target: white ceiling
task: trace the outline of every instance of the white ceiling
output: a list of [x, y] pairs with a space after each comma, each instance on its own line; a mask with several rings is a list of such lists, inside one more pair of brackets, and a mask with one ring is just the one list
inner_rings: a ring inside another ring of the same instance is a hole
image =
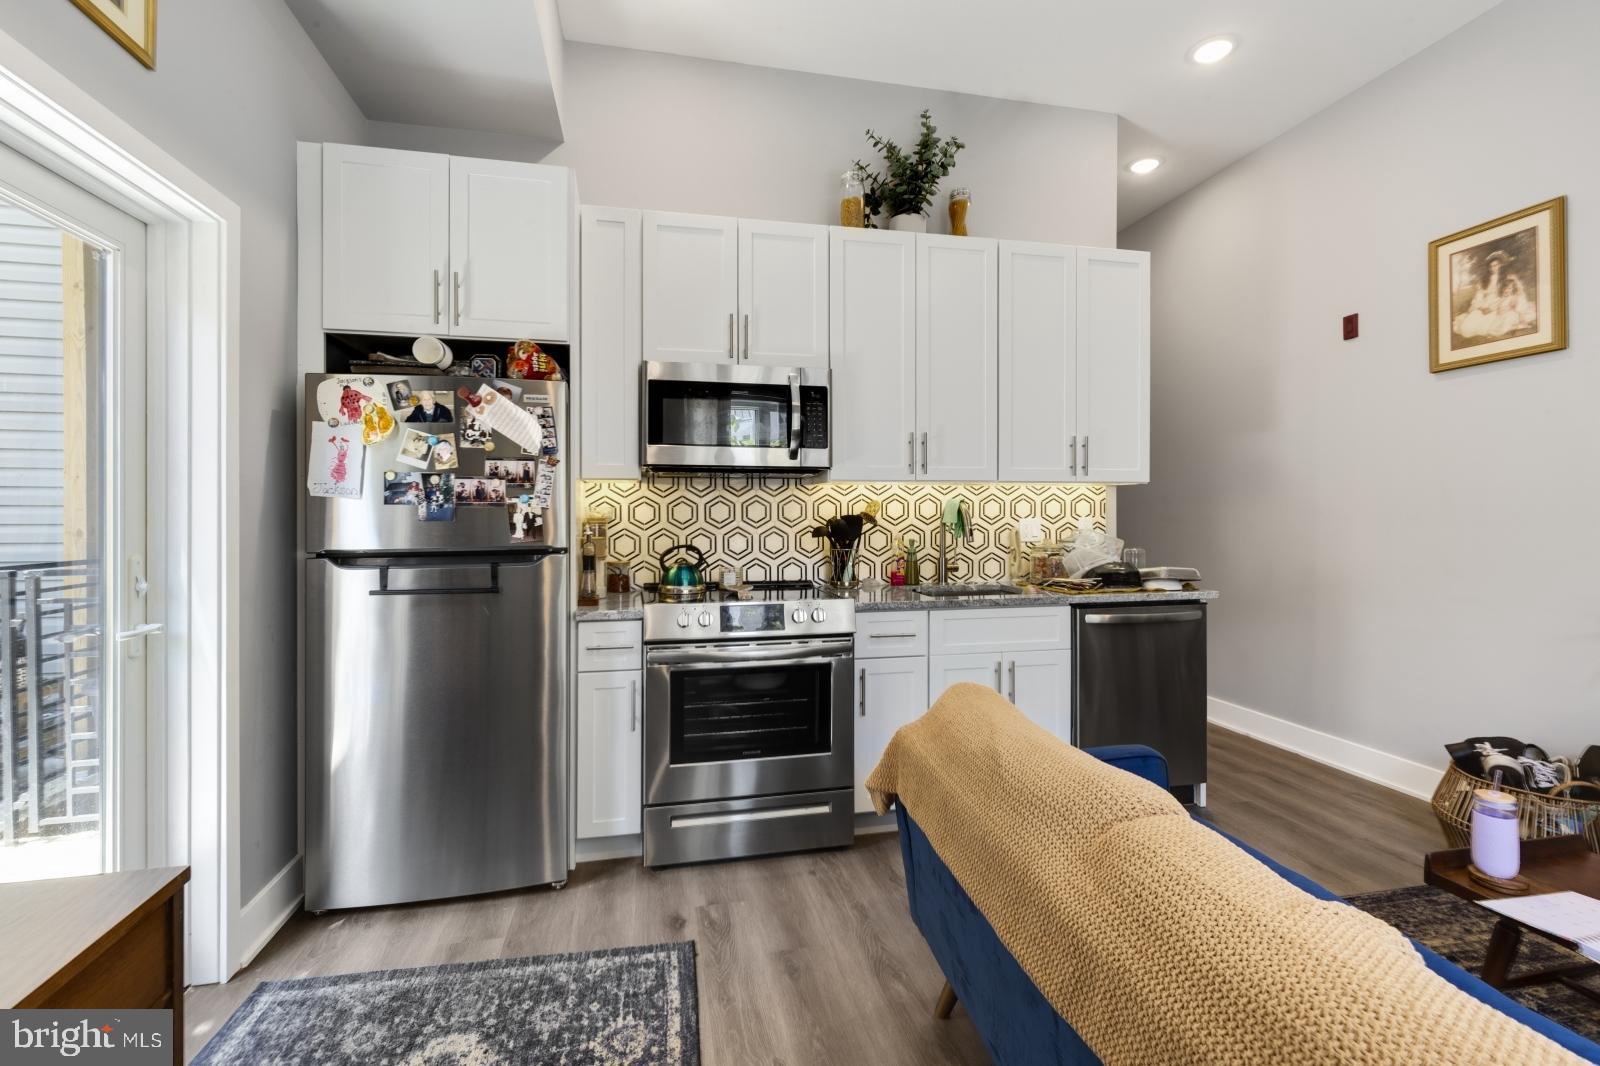
[[[1148, 154], [1163, 157], [1165, 165], [1149, 176], [1119, 175], [1119, 226], [1127, 225], [1493, 7], [1499, 0], [807, 0], [803, 2], [753, 2], [749, 0], [558, 0], [565, 39], [741, 63], [1110, 112], [1120, 115], [1122, 164]], [[1199, 67], [1185, 58], [1194, 43], [1217, 34], [1237, 35], [1239, 49], [1215, 67]], [[960, 131], [975, 146], [982, 143], [977, 132]], [[337, 0], [290, 0], [298, 6]], [[456, 0], [450, 11], [474, 5]]]
[[552, 0], [330, 0], [285, 0], [368, 120], [475, 130], [560, 141], [559, 82], [560, 36]]

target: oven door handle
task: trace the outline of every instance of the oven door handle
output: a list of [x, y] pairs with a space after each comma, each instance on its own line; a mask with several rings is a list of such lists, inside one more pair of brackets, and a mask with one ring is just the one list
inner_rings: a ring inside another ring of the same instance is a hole
[[796, 656], [792, 650], [747, 650], [723, 652], [705, 651], [694, 652], [658, 651], [647, 653], [646, 665], [652, 667], [670, 667], [675, 670], [709, 669], [757, 663], [780, 663], [784, 665], [831, 665], [852, 657], [853, 644], [845, 642], [834, 652]]
[[787, 376], [790, 392], [790, 431], [789, 456], [791, 460], [798, 461], [802, 442], [803, 419], [800, 384], [800, 374], [792, 373]]

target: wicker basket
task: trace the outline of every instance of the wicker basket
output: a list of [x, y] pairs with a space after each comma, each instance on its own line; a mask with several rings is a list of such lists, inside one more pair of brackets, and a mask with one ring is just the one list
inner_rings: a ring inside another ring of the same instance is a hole
[[[1575, 799], [1561, 794], [1568, 786], [1564, 786], [1549, 794], [1503, 787], [1499, 790], [1517, 797], [1521, 839], [1532, 840], [1571, 835], [1584, 835], [1591, 851], [1600, 852], [1600, 801]], [[1432, 797], [1432, 808], [1449, 842], [1456, 847], [1470, 846], [1470, 822], [1474, 790], [1494, 787], [1488, 780], [1474, 776], [1451, 763]]]

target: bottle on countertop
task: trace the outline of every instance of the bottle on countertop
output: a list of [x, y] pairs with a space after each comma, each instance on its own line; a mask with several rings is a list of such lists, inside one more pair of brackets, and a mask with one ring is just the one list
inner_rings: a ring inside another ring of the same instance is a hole
[[888, 565], [888, 583], [892, 586], [904, 586], [906, 582], [906, 550], [903, 536], [896, 539], [892, 555]]
[[914, 541], [909, 541], [906, 546], [905, 567], [905, 584], [913, 586], [920, 584], [920, 566], [918, 558], [918, 544]]
[[599, 606], [599, 595], [597, 583], [597, 548], [595, 535], [585, 533], [581, 548], [582, 560], [578, 604], [582, 606]]

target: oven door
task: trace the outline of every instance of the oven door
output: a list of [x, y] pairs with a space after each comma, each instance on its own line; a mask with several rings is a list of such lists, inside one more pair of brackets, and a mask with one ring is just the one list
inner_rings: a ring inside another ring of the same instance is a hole
[[828, 372], [815, 370], [737, 365], [664, 363], [643, 364], [641, 406], [641, 462], [644, 467], [661, 470], [759, 470], [800, 473], [826, 470], [832, 462], [828, 436]]
[[644, 789], [646, 805], [761, 796], [850, 787], [853, 783], [853, 642], [846, 638], [838, 640], [758, 642], [649, 648], [646, 652], [644, 730]]

